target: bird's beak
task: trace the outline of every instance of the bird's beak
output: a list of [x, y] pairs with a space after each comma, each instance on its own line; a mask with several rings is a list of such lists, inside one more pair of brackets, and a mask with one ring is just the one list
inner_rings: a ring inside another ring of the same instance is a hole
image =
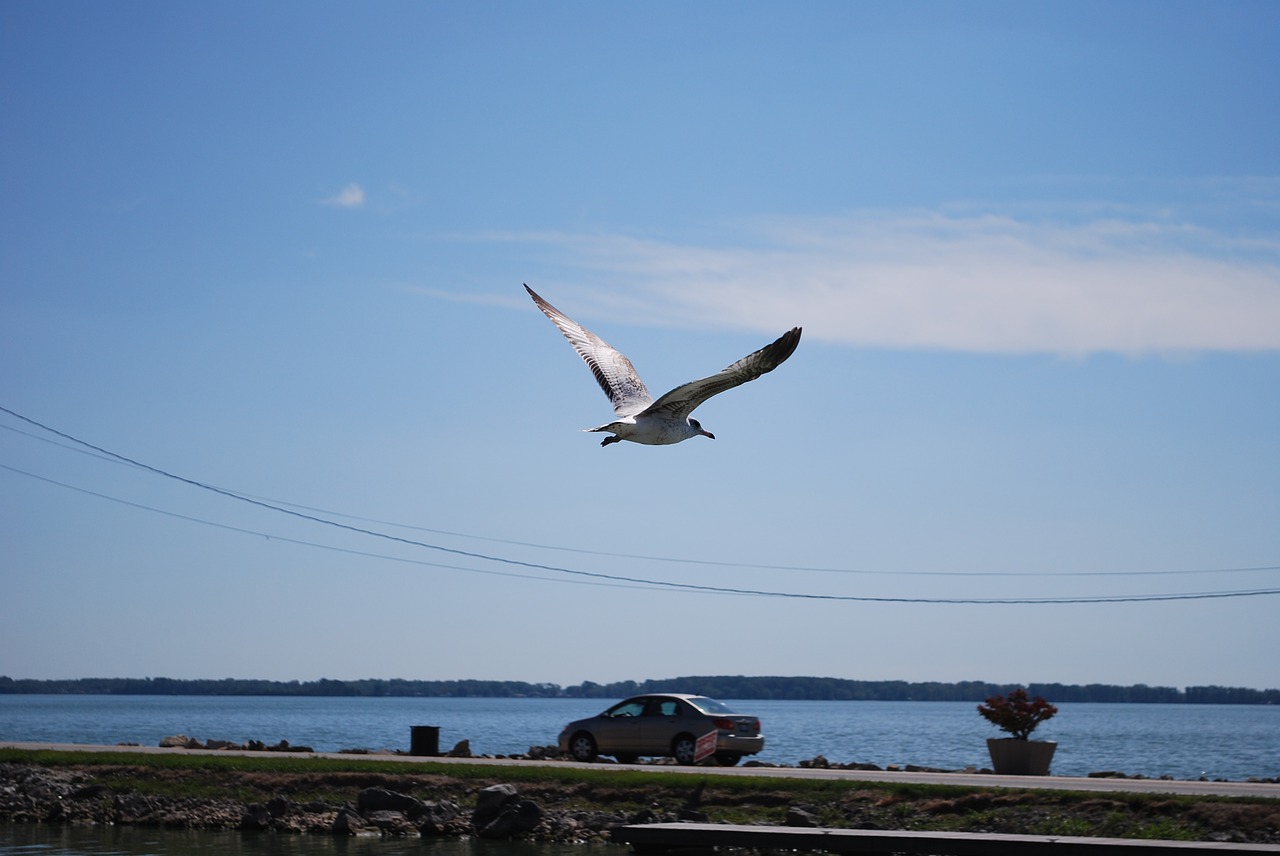
[[715, 439], [715, 435], [710, 432], [705, 430], [701, 430], [700, 433], [705, 436], [711, 439]]

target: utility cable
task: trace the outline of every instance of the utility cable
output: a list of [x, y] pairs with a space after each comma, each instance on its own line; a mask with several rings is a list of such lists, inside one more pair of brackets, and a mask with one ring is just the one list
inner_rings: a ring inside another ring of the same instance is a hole
[[[1071, 598], [886, 598], [882, 596], [809, 594], [805, 592], [773, 591], [656, 580], [552, 566], [450, 549], [328, 522], [323, 519], [306, 517], [318, 522], [425, 548], [443, 550], [501, 563], [588, 578], [600, 585], [700, 592], [705, 594], [758, 596], [764, 598], [846, 601], [861, 603], [953, 604], [1069, 604], [1146, 603], [1163, 600], [1199, 600], [1229, 598], [1251, 598], [1255, 596], [1280, 594], [1280, 589], [1255, 589], [1232, 591], [1205, 591], [1150, 595], [1102, 595]], [[550, 577], [540, 577], [442, 564], [326, 545], [215, 522], [137, 503], [55, 480], [0, 463], [0, 469], [75, 491], [150, 512], [291, 544], [310, 546], [371, 558], [387, 559], [461, 571], [552, 582], [583, 582]]]
[[[505, 545], [600, 557], [697, 566], [798, 572], [905, 577], [915, 576], [968, 577], [1027, 577], [1026, 573], [1015, 571], [906, 571], [767, 564], [721, 560], [710, 560], [616, 552], [554, 545], [453, 531], [361, 516], [202, 484], [200, 486], [246, 501], [259, 500], [276, 510], [277, 506], [395, 528]], [[1036, 577], [1082, 577], [1167, 576], [1268, 572], [1280, 570], [1280, 565], [1238, 567], [1136, 571], [1048, 571], [1036, 573]], [[119, 464], [151, 469], [147, 466], [91, 446], [0, 406], [0, 410], [88, 448], [79, 448], [9, 426], [0, 425], [5, 430], [78, 453]]]
[[782, 598], [850, 602], [959, 604], [1042, 604], [1119, 603], [1245, 597], [1280, 594], [1280, 588], [1211, 592], [1075, 597], [1025, 598], [940, 598], [856, 596], [777, 591], [661, 581], [548, 565], [451, 548], [363, 528], [292, 510], [179, 475], [111, 451], [52, 428], [0, 405], [0, 411], [79, 445], [161, 476], [255, 506], [319, 524], [390, 541], [485, 561], [603, 580], [694, 591]]

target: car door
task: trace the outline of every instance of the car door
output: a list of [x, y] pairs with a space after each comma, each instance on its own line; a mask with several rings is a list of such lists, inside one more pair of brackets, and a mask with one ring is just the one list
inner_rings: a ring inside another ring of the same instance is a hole
[[604, 712], [597, 720], [594, 727], [598, 751], [604, 754], [612, 754], [616, 752], [641, 754], [641, 726], [646, 708], [646, 699], [632, 699], [618, 704]]
[[643, 753], [653, 755], [668, 755], [674, 737], [686, 729], [687, 724], [682, 705], [677, 699], [661, 698], [649, 699], [642, 721], [640, 739], [644, 747]]

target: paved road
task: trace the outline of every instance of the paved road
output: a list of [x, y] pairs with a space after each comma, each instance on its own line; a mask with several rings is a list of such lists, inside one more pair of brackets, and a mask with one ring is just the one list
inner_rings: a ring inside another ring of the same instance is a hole
[[[713, 775], [951, 785], [971, 787], [1002, 787], [1026, 789], [1050, 789], [1093, 792], [1113, 792], [1280, 798], [1280, 784], [1142, 779], [1010, 776], [987, 774], [875, 771], [746, 766], [727, 768], [683, 767], [672, 765], [637, 764], [631, 765], [480, 758], [429, 757], [387, 754], [303, 753], [271, 752], [272, 756], [306, 758], [357, 759], [389, 762], [423, 762], [498, 766], [542, 764], [569, 768], [631, 770], [641, 773], [650, 772], [677, 773], [706, 776]], [[76, 744], [23, 743], [0, 741], [0, 748], [92, 752], [134, 752], [164, 754], [236, 754], [260, 756], [268, 753], [231, 750], [195, 750], [152, 747], [131, 747]]]

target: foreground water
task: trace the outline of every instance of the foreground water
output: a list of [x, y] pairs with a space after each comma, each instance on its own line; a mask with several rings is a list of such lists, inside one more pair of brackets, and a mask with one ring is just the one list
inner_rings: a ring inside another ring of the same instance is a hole
[[[536, 745], [554, 744], [561, 727], [570, 720], [599, 713], [610, 700], [483, 698], [329, 698], [166, 696], [0, 695], [0, 741], [157, 745], [163, 737], [181, 733], [197, 739], [279, 742], [330, 752], [351, 748], [408, 750], [412, 725], [439, 726], [442, 751], [466, 738], [474, 754], [519, 754]], [[1105, 769], [1153, 777], [1242, 779], [1280, 776], [1280, 706], [1240, 705], [1064, 704], [1055, 718], [1041, 726], [1034, 737], [1059, 742], [1051, 771], [1056, 775], [1080, 776]], [[729, 702], [735, 709], [761, 717], [767, 743], [758, 761], [791, 765], [821, 754], [833, 762], [869, 762], [881, 766], [910, 764], [947, 769], [990, 766], [984, 740], [1002, 735], [977, 715], [974, 704], [943, 702], [859, 702], [742, 700]]]
[[588, 849], [581, 846], [487, 841], [483, 840], [363, 838], [140, 829], [127, 827], [49, 827], [40, 825], [0, 826], [0, 856], [171, 856], [210, 856], [233, 853], [239, 856], [417, 856], [597, 856], [628, 856], [629, 848], [617, 845], [591, 845]]

